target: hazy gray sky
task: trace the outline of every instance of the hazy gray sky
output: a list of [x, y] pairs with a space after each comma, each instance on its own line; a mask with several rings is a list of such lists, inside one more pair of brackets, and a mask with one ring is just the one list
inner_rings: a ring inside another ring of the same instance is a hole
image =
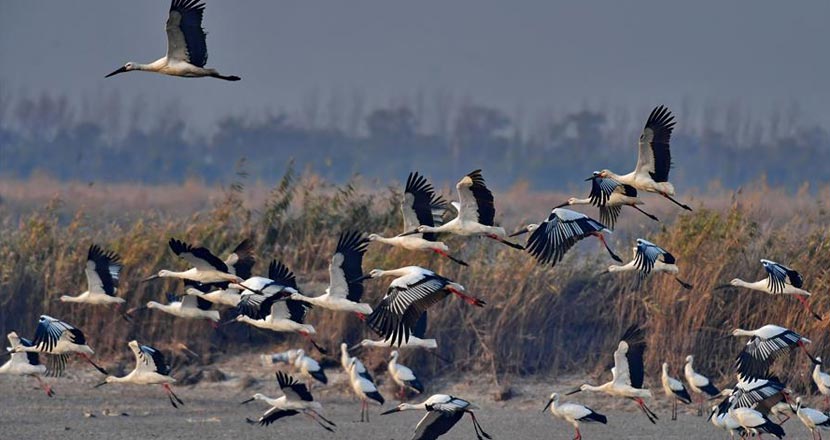
[[740, 100], [753, 109], [796, 101], [817, 122], [828, 122], [830, 60], [827, 49], [830, 38], [830, 4], [827, 0], [792, 3], [770, 0], [622, 1], [618, 0], [570, 1], [421, 0], [408, 2], [387, 0], [245, 0], [208, 0], [205, 20], [210, 57], [207, 65], [244, 79], [233, 84], [211, 79], [180, 79], [133, 72], [104, 80], [103, 76], [129, 60], [149, 62], [164, 54], [166, 47], [164, 29], [169, 0], [120, 1], [116, 0], [0, 0], [0, 82], [13, 92], [51, 90], [74, 96], [117, 89], [122, 95], [142, 94], [151, 105], [175, 96], [199, 121], [210, 121], [229, 112], [254, 115], [266, 108], [296, 110], [315, 88], [324, 97], [334, 90], [363, 92], [371, 104], [381, 104], [397, 96], [442, 90], [509, 110], [574, 107], [587, 102], [644, 108], [660, 103], [678, 106], [682, 98]]

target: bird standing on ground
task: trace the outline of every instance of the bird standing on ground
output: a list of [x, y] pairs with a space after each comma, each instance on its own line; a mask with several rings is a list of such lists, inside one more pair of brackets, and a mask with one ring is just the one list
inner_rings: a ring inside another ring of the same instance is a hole
[[385, 400], [370, 377], [360, 374], [356, 365], [357, 359], [350, 357], [348, 367], [349, 378], [352, 389], [361, 401], [361, 418], [360, 422], [369, 422], [369, 401], [374, 402], [382, 406], [385, 402]]
[[621, 258], [614, 253], [608, 245], [603, 234], [612, 232], [602, 224], [581, 213], [563, 208], [555, 208], [544, 222], [540, 224], [530, 224], [510, 235], [512, 237], [526, 233], [530, 233], [525, 247], [528, 253], [535, 257], [539, 264], [555, 266], [576, 243], [585, 238], [593, 236], [597, 238], [615, 261], [622, 262]]
[[797, 397], [795, 411], [799, 419], [810, 431], [813, 439], [821, 440], [821, 430], [830, 430], [830, 415], [814, 409], [803, 406], [802, 397]]
[[10, 359], [0, 367], [0, 374], [5, 374], [21, 376], [30, 376], [36, 379], [39, 385], [46, 393], [50, 397], [55, 395], [50, 385], [43, 381], [40, 376], [46, 373], [47, 368], [39, 362], [39, 352], [13, 352], [14, 346], [21, 345], [28, 347], [32, 347], [34, 343], [24, 338], [20, 338], [16, 332], [11, 332], [7, 335], [10, 345], [7, 349], [10, 355]]
[[173, 407], [178, 408], [177, 404], [185, 404], [170, 388], [170, 384], [177, 382], [170, 376], [171, 370], [170, 366], [166, 363], [164, 356], [158, 349], [147, 345], [140, 345], [136, 340], [132, 340], [128, 344], [135, 357], [136, 364], [134, 370], [125, 376], [121, 377], [110, 376], [106, 377], [105, 381], [95, 386], [98, 387], [111, 383], [128, 383], [144, 385], [161, 385], [165, 391]]
[[581, 440], [582, 436], [579, 427], [580, 422], [586, 423], [597, 422], [603, 424], [607, 424], [607, 417], [594, 411], [589, 407], [573, 403], [560, 403], [560, 395], [557, 393], [552, 393], [549, 400], [541, 412], [543, 412], [549, 408], [552, 415], [565, 421], [571, 424], [575, 431], [575, 436], [572, 440]]
[[399, 387], [399, 396], [401, 400], [405, 399], [408, 391], [411, 390], [419, 394], [423, 393], [424, 389], [423, 385], [411, 369], [403, 365], [398, 362], [399, 357], [399, 353], [397, 350], [393, 350], [390, 354], [390, 359], [387, 366], [388, 372], [390, 376]]
[[237, 76], [227, 76], [220, 74], [217, 70], [204, 67], [207, 61], [206, 33], [202, 26], [203, 16], [205, 5], [198, 0], [173, 0], [170, 7], [169, 16], [166, 23], [167, 43], [167, 52], [165, 56], [149, 64], [136, 63], [131, 61], [106, 76], [110, 77], [120, 73], [132, 71], [146, 71], [181, 77], [211, 77], [229, 81], [237, 81], [241, 79]]
[[[694, 358], [692, 355], [688, 355], [685, 360], [684, 371], [684, 377], [691, 391], [698, 395], [706, 394], [710, 397], [714, 397], [720, 394], [721, 392], [711, 381], [710, 379], [696, 372], [694, 368]], [[702, 408], [704, 400], [701, 396], [698, 401], [698, 416], [702, 416]]]
[[670, 376], [668, 372], [668, 363], [664, 362], [662, 365], [662, 371], [661, 380], [664, 391], [666, 395], [672, 402], [672, 411], [671, 420], [673, 421], [677, 420], [677, 402], [679, 401], [688, 404], [692, 401], [691, 397], [682, 382]]
[[449, 248], [445, 243], [438, 241], [435, 233], [419, 233], [404, 235], [408, 232], [413, 231], [420, 226], [437, 227], [442, 225], [443, 221], [442, 217], [447, 208], [447, 203], [443, 198], [435, 194], [434, 188], [427, 180], [417, 172], [413, 172], [408, 176], [400, 206], [404, 223], [403, 234], [393, 237], [384, 237], [378, 234], [371, 234], [367, 237], [370, 241], [382, 243], [409, 250], [434, 252], [464, 266], [468, 266], [466, 262], [458, 259], [449, 254]]
[[448, 432], [466, 413], [471, 416], [476, 435], [479, 440], [483, 438], [493, 438], [482, 429], [473, 411], [480, 408], [474, 404], [466, 400], [446, 394], [435, 394], [419, 404], [413, 404], [403, 403], [392, 409], [380, 414], [385, 415], [403, 411], [416, 410], [426, 410], [427, 414], [417, 424], [412, 440], [433, 440]]
[[671, 135], [675, 124], [674, 118], [670, 111], [665, 106], [658, 106], [652, 110], [639, 139], [638, 158], [635, 170], [625, 175], [619, 175], [607, 169], [599, 171], [599, 177], [612, 179], [621, 184], [629, 185], [638, 190], [659, 194], [686, 210], [693, 210], [688, 206], [674, 199], [675, 188], [668, 180], [669, 172], [672, 167], [670, 144]]
[[821, 357], [816, 357], [817, 362], [814, 367], [811, 377], [819, 392], [824, 398], [825, 407], [830, 410], [830, 374], [821, 371], [822, 361]]

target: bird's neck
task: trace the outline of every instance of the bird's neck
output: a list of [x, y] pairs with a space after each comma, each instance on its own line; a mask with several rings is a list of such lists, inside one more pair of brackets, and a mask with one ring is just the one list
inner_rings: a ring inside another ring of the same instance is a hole
[[742, 329], [736, 329], [732, 332], [734, 336], [754, 336], [754, 332], [746, 330]]
[[591, 198], [587, 198], [581, 199], [576, 198], [572, 200], [569, 200], [569, 205], [587, 205], [592, 203]]
[[85, 292], [80, 295], [76, 297], [67, 295], [63, 295], [60, 297], [60, 301], [63, 302], [67, 302], [74, 303], [81, 302], [81, 297], [84, 296], [88, 295], [88, 292]]
[[385, 270], [381, 270], [380, 272], [380, 276], [383, 277], [393, 276], [398, 277], [406, 275], [409, 273], [409, 268], [399, 268], [397, 269]]
[[[378, 235], [377, 236], [374, 241], [375, 241], [386, 244], [391, 244], [389, 245], [395, 244], [405, 237], [393, 237], [389, 238]], [[414, 234], [410, 236], [416, 236], [421, 234]], [[409, 231], [404, 231], [407, 232]]]

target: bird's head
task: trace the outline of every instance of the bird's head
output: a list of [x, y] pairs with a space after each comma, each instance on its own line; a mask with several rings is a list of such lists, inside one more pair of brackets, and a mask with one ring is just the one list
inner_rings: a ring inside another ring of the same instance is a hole
[[373, 269], [367, 274], [365, 274], [357, 278], [347, 281], [351, 283], [361, 282], [368, 279], [383, 277], [384, 271], [380, 269]]
[[132, 340], [128, 342], [128, 346], [133, 349], [137, 349], [139, 346], [138, 342], [136, 340]]
[[118, 379], [114, 376], [107, 376], [104, 380], [104, 381], [99, 383], [94, 386], [94, 388], [98, 388], [104, 385], [118, 381], [116, 380]]
[[604, 169], [597, 172], [595, 170], [594, 175], [595, 177], [606, 178], [610, 176], [610, 170], [606, 169]]
[[555, 392], [550, 395], [550, 396], [548, 401], [542, 410], [542, 412], [544, 412], [554, 403], [558, 403], [560, 397], [559, 393]]
[[154, 301], [150, 301], [146, 304], [146, 308], [150, 309], [157, 308], [162, 304], [159, 303]]
[[393, 350], [390, 354], [390, 359], [395, 360], [397, 360], [399, 356], [399, 352], [397, 350]]
[[718, 410], [718, 406], [712, 406], [708, 418], [707, 416], [707, 421], [710, 421], [715, 414], [716, 414]]
[[406, 403], [402, 403], [397, 406], [391, 409], [381, 413], [381, 415], [385, 415], [403, 411], [418, 409], [419, 408], [418, 406]]
[[135, 70], [139, 70], [138, 68], [138, 64], [133, 62], [128, 62], [123, 65], [123, 66], [119, 68], [104, 77], [106, 78], [125, 72], [127, 72]]
[[369, 241], [375, 241], [379, 239], [381, 237], [377, 234], [371, 234], [367, 237]]
[[816, 358], [815, 356], [816, 363], [817, 361], [816, 365], [821, 365], [822, 363], [822, 358], [818, 356]]
[[241, 404], [246, 404], [252, 402], [256, 400], [263, 400], [267, 397], [260, 393], [256, 393], [250, 398], [240, 403]]
[[663, 372], [667, 374], [668, 372], [668, 364], [667, 362], [663, 362], [662, 364], [662, 368]]

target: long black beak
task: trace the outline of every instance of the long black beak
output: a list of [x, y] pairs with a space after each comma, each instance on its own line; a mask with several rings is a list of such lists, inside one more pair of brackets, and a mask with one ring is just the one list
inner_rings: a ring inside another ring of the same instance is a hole
[[563, 208], [570, 205], [568, 202], [565, 202], [561, 204], [554, 207], [553, 209], [556, 209]]
[[525, 227], [521, 229], [508, 236], [509, 237], [513, 237], [518, 236], [524, 234], [528, 232], [528, 228], [526, 227]]
[[152, 275], [140, 281], [143, 282], [147, 282], [158, 278], [160, 277], [156, 274], [157, 275]]
[[564, 394], [566, 395], [570, 395], [575, 394], [582, 391], [581, 388], [582, 387], [580, 387]]
[[400, 237], [405, 236], [417, 234], [420, 233], [416, 230], [418, 229], [416, 229], [411, 231], [399, 234]]
[[246, 404], [251, 402], [255, 400], [254, 398], [250, 398], [240, 403], [240, 405]]
[[98, 383], [98, 384], [94, 386], [94, 388], [98, 388], [102, 386], [107, 384], [106, 380], [105, 382]]
[[105, 76], [105, 78], [107, 78], [113, 76], [117, 74], [122, 73], [127, 71], [126, 67], [123, 66], [118, 69]]
[[359, 344], [357, 344], [347, 348], [347, 352], [350, 352], [361, 347], [361, 345]]
[[716, 411], [710, 411], [710, 413], [708, 417], [707, 418], [707, 422], [710, 421], [713, 416], [715, 412]]
[[553, 401], [553, 399], [550, 399], [544, 407], [541, 412], [543, 413], [549, 408]]
[[371, 279], [372, 277], [369, 273], [355, 279], [348, 281], [349, 284], [354, 283], [361, 282], [368, 279]]
[[400, 410], [400, 409], [396, 407], [381, 413], [380, 415], [386, 415], [401, 411]]
[[594, 176], [592, 176], [587, 178], [583, 181], [590, 181], [594, 179]]

